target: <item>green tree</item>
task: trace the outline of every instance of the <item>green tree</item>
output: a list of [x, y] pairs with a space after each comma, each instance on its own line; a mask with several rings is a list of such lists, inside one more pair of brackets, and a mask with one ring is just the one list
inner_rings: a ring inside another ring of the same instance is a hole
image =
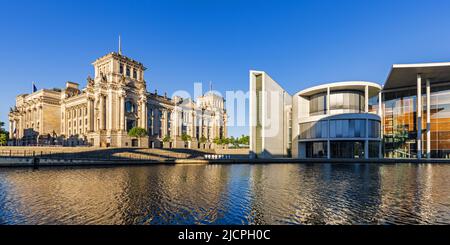
[[147, 130], [143, 128], [137, 127], [132, 128], [128, 133], [128, 136], [133, 137], [141, 138], [147, 136]]
[[205, 136], [201, 136], [199, 141], [201, 142], [199, 143], [206, 143], [207, 142], [207, 138]]
[[172, 140], [169, 135], [166, 135], [163, 139], [162, 141], [165, 142], [171, 142]]
[[235, 138], [233, 137], [232, 143], [235, 148], [239, 148], [239, 137]]
[[220, 138], [216, 137], [218, 138], [214, 138], [213, 143], [217, 144], [218, 145], [227, 145], [231, 143], [232, 143], [232, 139], [230, 138]]
[[220, 145], [221, 143], [221, 139], [217, 137], [213, 139], [213, 143], [217, 145]]
[[239, 144], [245, 145], [249, 145], [249, 136], [242, 135], [238, 140]]
[[192, 137], [185, 133], [184, 132], [181, 136], [182, 141], [186, 142], [191, 141]]
[[7, 145], [8, 139], [8, 135], [5, 133], [0, 133], [0, 146], [3, 146]]
[[2, 146], [7, 145], [7, 144], [9, 137], [9, 133], [5, 130], [3, 128], [5, 124], [4, 122], [0, 122], [0, 146]]

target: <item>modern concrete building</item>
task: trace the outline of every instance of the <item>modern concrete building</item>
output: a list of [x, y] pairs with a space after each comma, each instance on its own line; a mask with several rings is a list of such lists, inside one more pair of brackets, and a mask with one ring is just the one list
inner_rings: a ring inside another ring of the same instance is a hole
[[290, 116], [292, 104], [292, 97], [266, 73], [261, 71], [250, 71], [250, 126], [250, 143], [252, 155], [263, 158], [282, 157], [290, 155], [291, 143], [291, 127]]
[[[216, 94], [209, 92], [201, 96], [197, 101], [177, 97], [171, 98], [153, 93], [147, 92], [147, 84], [144, 78], [144, 73], [146, 69], [143, 64], [123, 55], [119, 49], [118, 53], [112, 52], [94, 61], [94, 78], [88, 77], [86, 88], [80, 89], [78, 84], [73, 82], [67, 82], [65, 89], [43, 89], [32, 93], [17, 96], [15, 106], [11, 108], [9, 115], [10, 145], [66, 145], [71, 146], [82, 145], [124, 147], [138, 146], [143, 147], [162, 147], [165, 142], [170, 147], [185, 147], [187, 142], [189, 148], [213, 148], [214, 138], [226, 138], [226, 112], [224, 106], [224, 99]], [[139, 138], [129, 137], [128, 132], [134, 127], [145, 128], [148, 132], [148, 136]], [[186, 133], [189, 137], [182, 138]]]
[[426, 63], [424, 64], [401, 64], [393, 66], [383, 87], [376, 83], [360, 81], [337, 82], [308, 88], [297, 93], [291, 97], [284, 89], [264, 72], [250, 71], [250, 126], [250, 139], [252, 156], [261, 158], [280, 157], [309, 158], [450, 158], [450, 63]]
[[383, 121], [384, 155], [389, 158], [450, 158], [450, 62], [443, 63], [401, 64], [393, 65], [382, 91], [383, 111]]
[[299, 92], [293, 96], [292, 123], [293, 133], [292, 155], [301, 158], [380, 158], [381, 147], [380, 124], [381, 119], [378, 113], [370, 103], [370, 98], [377, 97], [381, 88], [378, 84], [369, 82], [359, 81], [349, 81], [347, 82], [339, 82], [322, 85], [307, 89]]

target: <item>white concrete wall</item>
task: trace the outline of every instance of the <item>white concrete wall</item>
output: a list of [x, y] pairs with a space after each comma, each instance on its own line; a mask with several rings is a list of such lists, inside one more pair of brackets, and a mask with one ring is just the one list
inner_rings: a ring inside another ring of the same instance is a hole
[[257, 157], [264, 158], [283, 157], [287, 156], [288, 148], [288, 138], [289, 120], [288, 116], [292, 103], [292, 97], [276, 82], [265, 72], [251, 71], [250, 74], [250, 142], [251, 152], [255, 152], [256, 142], [256, 126], [258, 114], [257, 110], [256, 87], [256, 74], [262, 74], [262, 109], [259, 121], [261, 122], [262, 128], [262, 134], [261, 138], [262, 142], [262, 154]]

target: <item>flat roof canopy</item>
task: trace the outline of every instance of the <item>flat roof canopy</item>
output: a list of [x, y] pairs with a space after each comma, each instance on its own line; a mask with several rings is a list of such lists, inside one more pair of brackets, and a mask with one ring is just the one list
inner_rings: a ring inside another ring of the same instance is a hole
[[384, 86], [384, 89], [390, 89], [401, 88], [406, 87], [417, 86], [417, 74], [421, 74], [422, 82], [425, 83], [426, 79], [430, 79], [431, 83], [435, 82], [450, 81], [450, 62], [444, 62], [442, 63], [432, 63], [410, 64], [395, 64], [392, 68]]

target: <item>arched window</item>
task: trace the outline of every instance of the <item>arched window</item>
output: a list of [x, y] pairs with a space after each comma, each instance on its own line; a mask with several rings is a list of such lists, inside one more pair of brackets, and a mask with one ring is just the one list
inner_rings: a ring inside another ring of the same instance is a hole
[[125, 109], [127, 113], [134, 113], [136, 109], [136, 108], [135, 104], [131, 101], [126, 101], [125, 105]]

